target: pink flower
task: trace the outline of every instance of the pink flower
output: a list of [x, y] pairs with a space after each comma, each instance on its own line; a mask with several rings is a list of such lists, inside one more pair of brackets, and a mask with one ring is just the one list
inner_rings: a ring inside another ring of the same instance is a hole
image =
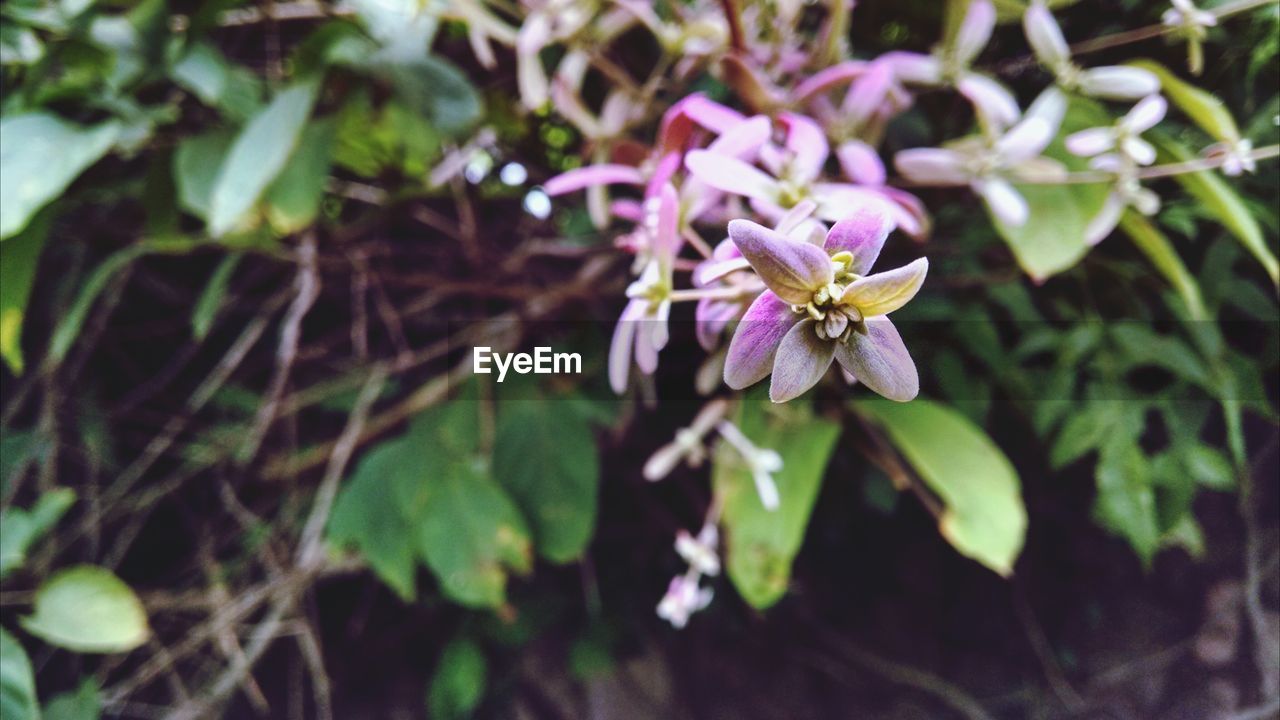
[[618, 321], [612, 340], [608, 360], [608, 371], [611, 387], [620, 394], [626, 391], [632, 357], [637, 367], [645, 374], [652, 374], [657, 368], [658, 354], [665, 346], [669, 337], [667, 321], [670, 313], [674, 263], [681, 244], [678, 201], [674, 187], [665, 183], [657, 194], [646, 202], [645, 230], [649, 236], [651, 254], [640, 276], [627, 290], [629, 300]]
[[924, 205], [917, 197], [903, 190], [886, 185], [886, 175], [885, 168], [878, 154], [867, 144], [857, 140], [850, 140], [840, 145], [836, 151], [837, 158], [847, 178], [861, 188], [870, 192], [886, 202], [886, 206], [896, 227], [916, 240], [924, 240], [930, 232], [930, 220]]
[[908, 302], [922, 286], [927, 270], [927, 260], [921, 258], [901, 268], [873, 275], [868, 274], [893, 225], [879, 205], [864, 207], [832, 226], [821, 245], [793, 240], [745, 219], [729, 223], [729, 236], [768, 287], [748, 309], [729, 346], [724, 379], [731, 388], [742, 389], [772, 374], [770, 398], [777, 403], [798, 397], [817, 383], [835, 360], [856, 379], [884, 397], [907, 402], [918, 394], [917, 370], [891, 321], [885, 316]]
[[789, 210], [807, 199], [815, 203], [817, 217], [830, 221], [840, 220], [853, 208], [879, 201], [876, 194], [850, 184], [818, 181], [830, 152], [824, 132], [810, 117], [785, 112], [779, 117], [787, 131], [783, 148], [768, 143], [759, 149], [760, 161], [772, 175], [739, 158], [709, 150], [693, 150], [685, 156], [685, 166], [694, 179], [723, 192], [747, 197], [756, 211], [775, 222]]

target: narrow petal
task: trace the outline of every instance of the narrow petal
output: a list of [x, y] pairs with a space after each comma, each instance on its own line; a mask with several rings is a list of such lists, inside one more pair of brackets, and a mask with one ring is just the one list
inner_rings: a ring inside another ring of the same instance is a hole
[[1085, 240], [1088, 245], [1096, 245], [1106, 238], [1117, 226], [1126, 206], [1123, 197], [1117, 193], [1112, 193], [1106, 199], [1098, 214], [1088, 224], [1085, 231]]
[[996, 149], [1007, 162], [1015, 162], [1037, 156], [1044, 150], [1052, 139], [1055, 131], [1045, 120], [1037, 117], [1028, 117], [1016, 125], [996, 142]]
[[528, 16], [518, 36], [516, 45], [517, 59], [517, 81], [523, 103], [530, 109], [540, 109], [548, 100], [548, 80], [539, 55], [540, 50], [546, 45], [550, 37], [551, 29], [550, 19], [543, 13], [534, 12]]
[[884, 102], [890, 86], [895, 78], [890, 64], [876, 62], [869, 65], [862, 77], [852, 84], [842, 103], [842, 113], [848, 121], [859, 127], [865, 124], [868, 119], [874, 115]]
[[774, 362], [770, 387], [770, 399], [776, 403], [782, 403], [798, 397], [816, 385], [830, 367], [835, 353], [836, 342], [819, 338], [815, 331], [816, 322], [811, 319], [806, 319], [792, 326], [779, 344]]
[[790, 328], [798, 322], [801, 316], [793, 312], [788, 304], [770, 291], [764, 291], [750, 306], [737, 326], [729, 346], [725, 363], [724, 380], [729, 387], [736, 390], [745, 388], [756, 383], [771, 373], [779, 344]]
[[1003, 222], [1014, 227], [1024, 225], [1029, 215], [1029, 209], [1025, 200], [1010, 183], [1002, 179], [993, 178], [980, 181], [974, 184], [974, 188], [983, 198], [992, 212]]
[[797, 85], [793, 94], [797, 101], [801, 102], [816, 94], [857, 78], [864, 72], [868, 64], [862, 60], [848, 60], [832, 66], [813, 74]]
[[678, 253], [683, 240], [679, 233], [679, 201], [675, 189], [669, 182], [662, 186], [656, 199], [657, 203], [656, 212], [653, 217], [653, 247], [656, 255], [662, 258], [668, 271], [672, 262]]
[[988, 42], [996, 24], [996, 12], [993, 4], [988, 0], [972, 0], [969, 4], [966, 14], [958, 29], [954, 40], [953, 51], [957, 62], [966, 67], [971, 64]]
[[1167, 110], [1167, 102], [1161, 95], [1149, 95], [1141, 100], [1125, 116], [1124, 123], [1133, 132], [1140, 133], [1150, 129], [1160, 122], [1165, 117]]
[[886, 177], [885, 169], [883, 163], [873, 148], [864, 142], [857, 140], [851, 140], [840, 145], [836, 153], [842, 169], [849, 179], [861, 185], [876, 186], [884, 185]]
[[1068, 105], [1068, 99], [1065, 93], [1055, 86], [1051, 86], [1040, 93], [1027, 109], [1024, 118], [1039, 118], [1049, 125], [1055, 136], [1063, 121]]
[[705, 287], [731, 273], [749, 268], [751, 263], [744, 258], [739, 257], [721, 261], [700, 263], [692, 277], [695, 287]]
[[600, 164], [573, 169], [548, 179], [542, 187], [549, 196], [556, 196], [580, 190], [590, 186], [614, 184], [623, 184], [640, 185], [644, 184], [644, 177], [640, 170], [631, 166], [611, 164]]
[[1075, 155], [1082, 157], [1091, 157], [1108, 151], [1114, 148], [1114, 132], [1111, 128], [1099, 127], [1080, 131], [1068, 136], [1065, 140], [1066, 148]]
[[920, 258], [904, 266], [896, 269], [859, 278], [848, 286], [842, 296], [841, 303], [857, 307], [864, 317], [872, 317], [885, 315], [898, 309], [914, 298], [925, 280], [928, 268], [927, 258]]
[[889, 234], [893, 228], [893, 222], [884, 208], [876, 205], [869, 205], [857, 209], [845, 219], [835, 223], [826, 236], [824, 248], [831, 255], [844, 251], [850, 252], [854, 257], [850, 270], [857, 275], [866, 275], [877, 259]]
[[971, 178], [965, 158], [955, 151], [939, 148], [916, 148], [897, 152], [894, 157], [894, 164], [898, 171], [909, 179], [924, 182], [958, 185], [968, 184]]
[[931, 220], [922, 201], [913, 195], [897, 188], [887, 187], [879, 189], [891, 203], [890, 207], [897, 228], [915, 240], [920, 241], [926, 239], [931, 231]]
[[865, 320], [867, 333], [852, 332], [847, 343], [836, 343], [835, 356], [840, 365], [868, 388], [888, 399], [903, 402], [914, 399], [919, 392], [919, 380], [915, 365], [894, 325], [888, 318], [876, 317]]
[[753, 160], [760, 149], [768, 140], [772, 131], [771, 123], [767, 116], [759, 115], [734, 124], [707, 147], [709, 151], [731, 156], [748, 162]]
[[833, 278], [832, 264], [828, 255], [821, 249], [809, 244], [794, 241], [776, 232], [748, 220], [738, 219], [730, 222], [728, 226], [729, 235], [745, 258], [749, 261], [766, 286], [786, 302], [800, 304], [810, 302], [813, 292], [831, 282]]
[[1070, 51], [1059, 26], [1049, 9], [1039, 2], [1033, 2], [1026, 11], [1023, 18], [1024, 30], [1029, 43], [1040, 62], [1051, 68], [1056, 68], [1070, 60]]
[[1156, 150], [1151, 144], [1146, 141], [1136, 137], [1128, 137], [1123, 142], [1123, 147], [1124, 153], [1134, 160], [1138, 165], [1151, 165], [1156, 159]]
[[698, 125], [717, 134], [728, 132], [732, 127], [744, 120], [744, 116], [739, 112], [720, 103], [714, 101], [700, 94], [694, 94], [687, 97], [681, 101], [681, 110]]
[[941, 65], [935, 57], [918, 53], [899, 51], [892, 51], [881, 56], [878, 61], [888, 63], [898, 79], [904, 82], [922, 85], [936, 85], [942, 82], [943, 75]]
[[1120, 66], [1108, 66], [1089, 69], [1080, 74], [1079, 89], [1084, 94], [1099, 98], [1115, 100], [1134, 100], [1159, 92], [1161, 83], [1155, 74], [1140, 68]]
[[608, 360], [608, 372], [611, 388], [618, 394], [625, 392], [627, 386], [637, 325], [644, 312], [647, 302], [640, 300], [631, 300], [625, 307], [617, 323], [611, 342]]
[[777, 182], [755, 167], [735, 158], [703, 150], [697, 150], [689, 152], [685, 159], [686, 168], [699, 180], [721, 191], [753, 198], [772, 201], [777, 192]]
[[792, 170], [795, 178], [807, 181], [815, 178], [822, 172], [823, 166], [829, 154], [829, 146], [824, 132], [811, 118], [792, 113], [783, 113], [780, 118], [787, 128], [786, 147], [792, 156]]
[[[812, 195], [817, 204], [816, 217], [829, 222], [837, 222], [848, 217], [860, 208], [867, 207], [880, 207], [887, 204], [878, 189], [871, 189], [846, 183], [815, 183], [812, 189]], [[820, 235], [818, 244], [822, 243], [824, 237]]]
[[1001, 128], [1007, 127], [1016, 122], [1020, 115], [1021, 111], [1014, 96], [1002, 85], [989, 77], [975, 73], [966, 73], [957, 84], [957, 90], [964, 95], [981, 115]]

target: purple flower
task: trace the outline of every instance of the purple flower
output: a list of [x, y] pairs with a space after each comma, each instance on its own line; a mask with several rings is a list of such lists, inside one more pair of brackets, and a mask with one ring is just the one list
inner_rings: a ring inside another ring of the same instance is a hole
[[908, 401], [918, 393], [918, 378], [915, 366], [887, 314], [907, 303], [921, 287], [927, 271], [927, 260], [921, 258], [901, 268], [878, 274], [868, 274], [893, 226], [889, 217], [878, 205], [865, 206], [832, 227], [821, 244], [796, 241], [745, 219], [729, 223], [729, 235], [769, 289], [762, 293], [746, 312], [731, 341], [725, 367], [725, 381], [733, 389], [742, 389], [772, 374], [770, 397], [776, 403], [796, 398], [818, 382], [834, 360], [863, 384], [891, 400]]
[[791, 113], [784, 113], [779, 117], [787, 131], [783, 147], [767, 143], [759, 148], [760, 163], [773, 174], [767, 173], [744, 160], [711, 150], [693, 150], [686, 155], [685, 164], [692, 178], [720, 191], [747, 197], [755, 211], [776, 222], [790, 209], [807, 200], [815, 204], [817, 217], [830, 221], [839, 220], [848, 214], [850, 208], [879, 203], [877, 194], [852, 184], [823, 182], [819, 180], [830, 151], [824, 132], [811, 118]]
[[652, 374], [657, 368], [658, 354], [665, 346], [669, 338], [667, 321], [670, 313], [674, 261], [680, 247], [678, 198], [671, 184], [665, 184], [655, 196], [646, 201], [645, 230], [650, 238], [649, 246], [651, 254], [639, 278], [628, 287], [626, 295], [630, 298], [619, 319], [612, 339], [608, 361], [608, 372], [611, 386], [619, 395], [626, 390], [632, 356], [637, 367], [645, 374]]
[[1029, 212], [1026, 202], [1014, 187], [1013, 181], [1053, 178], [1066, 172], [1058, 162], [1040, 156], [1056, 134], [1065, 113], [1066, 101], [1061, 93], [1051, 88], [1036, 100], [1021, 121], [997, 138], [965, 138], [945, 148], [920, 148], [901, 151], [895, 155], [895, 166], [907, 179], [932, 185], [967, 185], [982, 197], [994, 215], [1009, 225], [1019, 226], [1026, 222]]
[[1056, 83], [1065, 90], [1095, 97], [1116, 100], [1134, 100], [1157, 93], [1160, 89], [1160, 81], [1155, 74], [1143, 69], [1124, 66], [1110, 66], [1084, 69], [1072, 63], [1070, 50], [1059, 26], [1050, 11], [1040, 0], [1035, 0], [1025, 12], [1023, 22], [1026, 37], [1040, 63], [1055, 75]]

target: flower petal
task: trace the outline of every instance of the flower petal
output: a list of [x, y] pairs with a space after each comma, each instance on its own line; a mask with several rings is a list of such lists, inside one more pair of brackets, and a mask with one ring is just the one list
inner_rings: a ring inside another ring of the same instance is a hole
[[768, 140], [772, 131], [771, 123], [767, 116], [758, 115], [734, 124], [708, 146], [707, 150], [737, 158], [744, 161], [752, 161], [760, 149]]
[[778, 182], [755, 167], [735, 158], [705, 150], [696, 150], [688, 153], [685, 159], [685, 166], [694, 177], [712, 187], [725, 192], [770, 201], [776, 196]]
[[893, 228], [893, 221], [883, 207], [876, 205], [868, 205], [857, 209], [851, 215], [832, 226], [825, 239], [824, 248], [831, 255], [844, 251], [850, 252], [853, 256], [850, 272], [860, 275], [865, 275], [875, 263], [889, 234]]
[[1126, 137], [1122, 143], [1124, 153], [1140, 165], [1150, 165], [1156, 160], [1157, 154], [1155, 149], [1149, 142], [1137, 137]]
[[1044, 119], [1037, 117], [1027, 117], [1012, 128], [996, 142], [996, 150], [1006, 162], [1015, 162], [1037, 156], [1044, 150], [1052, 139], [1056, 129], [1050, 126]]
[[890, 86], [895, 78], [892, 67], [886, 63], [875, 62], [869, 65], [864, 75], [852, 84], [842, 103], [841, 113], [854, 127], [862, 127], [880, 108], [884, 102]]
[[996, 24], [996, 13], [994, 5], [988, 0], [972, 0], [954, 38], [953, 52], [957, 62], [966, 68], [978, 56], [989, 40]]
[[1091, 157], [1111, 150], [1115, 144], [1114, 132], [1112, 128], [1106, 127], [1100, 127], [1083, 130], [1069, 135], [1065, 140], [1065, 146], [1072, 154], [1082, 157]]
[[1070, 60], [1070, 51], [1059, 26], [1049, 9], [1039, 2], [1033, 2], [1026, 11], [1023, 18], [1024, 30], [1029, 43], [1040, 62], [1050, 68], [1055, 69]]
[[903, 82], [924, 85], [936, 85], [942, 82], [942, 66], [934, 56], [917, 53], [901, 51], [892, 51], [880, 56], [879, 61], [888, 63], [893, 70], [896, 77]]
[[918, 374], [914, 363], [894, 325], [888, 318], [878, 317], [865, 320], [867, 333], [852, 332], [847, 343], [836, 343], [835, 356], [842, 367], [870, 389], [888, 399], [903, 402], [914, 399], [919, 391]]
[[1001, 84], [987, 76], [970, 72], [961, 77], [956, 86], [958, 91], [965, 96], [980, 114], [1000, 128], [1005, 128], [1016, 122], [1021, 113], [1015, 97]]
[[1009, 182], [999, 178], [992, 178], [976, 182], [973, 187], [983, 198], [992, 212], [1003, 222], [1012, 226], [1021, 226], [1025, 223], [1029, 215], [1029, 209], [1025, 200]]
[[728, 231], [738, 249], [751, 264], [766, 286], [786, 302], [800, 305], [809, 302], [813, 292], [831, 282], [833, 278], [832, 264], [828, 255], [821, 249], [812, 245], [795, 241], [749, 220], [737, 219], [729, 222]]
[[752, 385], [769, 375], [772, 370], [778, 345], [793, 325], [799, 321], [800, 316], [792, 311], [789, 304], [770, 291], [764, 291], [750, 306], [737, 326], [728, 349], [724, 371], [724, 380], [729, 387], [736, 390]]
[[644, 314], [648, 301], [633, 299], [628, 302], [619, 318], [612, 337], [608, 359], [608, 372], [610, 384], [615, 393], [620, 394], [624, 393], [627, 387], [635, 337], [639, 320]]
[[1126, 114], [1123, 121], [1130, 130], [1136, 133], [1141, 133], [1155, 126], [1164, 118], [1167, 111], [1167, 101], [1161, 96], [1157, 94], [1147, 96], [1141, 100]]
[[971, 178], [965, 158], [955, 151], [939, 148], [917, 148], [900, 151], [894, 155], [894, 166], [908, 179], [935, 184], [946, 184], [959, 185], [968, 184]]
[[1126, 207], [1126, 202], [1120, 194], [1112, 192], [1105, 200], [1097, 215], [1089, 221], [1085, 231], [1085, 239], [1087, 244], [1091, 246], [1096, 245], [1106, 238], [1117, 226]]
[[1081, 73], [1079, 81], [1080, 92], [1095, 97], [1114, 100], [1135, 100], [1159, 92], [1161, 86], [1159, 78], [1153, 73], [1141, 68], [1121, 66], [1107, 66], [1088, 69]]
[[862, 60], [847, 60], [824, 69], [810, 76], [798, 84], [793, 92], [793, 96], [797, 102], [801, 102], [816, 94], [827, 90], [837, 85], [858, 78], [865, 70], [868, 63]]
[[823, 166], [829, 154], [829, 146], [824, 132], [811, 118], [792, 113], [784, 113], [779, 117], [787, 128], [786, 147], [792, 155], [792, 171], [794, 179], [807, 181], [815, 178], [822, 172]]
[[841, 298], [841, 302], [858, 308], [864, 317], [882, 316], [900, 308], [912, 299], [923, 285], [928, 269], [928, 262], [926, 258], [920, 258], [904, 266], [896, 269], [859, 278], [848, 286]]
[[816, 333], [816, 323], [811, 319], [806, 319], [792, 326], [779, 344], [774, 362], [770, 387], [770, 397], [773, 402], [780, 403], [796, 398], [817, 384], [829, 368], [834, 357], [836, 342], [819, 338]]
[[640, 170], [631, 166], [612, 164], [597, 164], [570, 170], [548, 179], [542, 187], [549, 196], [556, 196], [598, 185], [619, 184], [644, 185], [644, 177]]
[[883, 163], [873, 148], [864, 142], [857, 140], [850, 140], [840, 145], [837, 149], [836, 153], [842, 169], [849, 179], [861, 185], [876, 186], [884, 185], [886, 177], [885, 169]]

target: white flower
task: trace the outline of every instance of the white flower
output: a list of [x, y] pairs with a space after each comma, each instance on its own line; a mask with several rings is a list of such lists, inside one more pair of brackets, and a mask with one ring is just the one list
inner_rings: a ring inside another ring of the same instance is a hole
[[1201, 38], [1207, 28], [1216, 26], [1218, 21], [1213, 13], [1199, 9], [1191, 0], [1171, 0], [1172, 7], [1166, 10], [1162, 16], [1162, 23], [1167, 27], [1181, 29]]
[[747, 464], [752, 474], [754, 482], [764, 508], [771, 511], [777, 509], [780, 503], [780, 497], [773, 475], [783, 468], [783, 460], [775, 450], [758, 448], [745, 436], [737, 426], [727, 421], [721, 421], [717, 427], [722, 437], [734, 447]]
[[658, 605], [656, 611], [659, 617], [669, 622], [674, 627], [678, 629], [685, 627], [693, 613], [705, 608], [712, 601], [713, 591], [709, 588], [698, 587], [699, 575], [687, 575], [673, 577], [666, 593]]
[[1064, 142], [1068, 150], [1079, 157], [1091, 157], [1115, 150], [1138, 165], [1149, 165], [1156, 160], [1156, 149], [1140, 137], [1142, 133], [1153, 127], [1163, 119], [1167, 109], [1167, 103], [1160, 95], [1152, 95], [1143, 99], [1112, 126], [1086, 129], [1068, 136]]
[[1143, 69], [1124, 66], [1111, 66], [1083, 69], [1072, 62], [1070, 50], [1060, 28], [1049, 9], [1040, 1], [1032, 3], [1025, 12], [1023, 20], [1025, 34], [1038, 60], [1055, 75], [1057, 84], [1066, 90], [1106, 99], [1119, 100], [1131, 100], [1157, 93], [1161, 83], [1155, 74]]
[[1247, 139], [1240, 139], [1233, 142], [1223, 142], [1212, 145], [1204, 150], [1203, 155], [1207, 158], [1213, 160], [1221, 160], [1221, 169], [1224, 174], [1230, 176], [1238, 176], [1246, 172], [1253, 174], [1256, 170], [1256, 161], [1252, 158], [1253, 145], [1252, 141]]
[[1125, 210], [1130, 207], [1145, 215], [1154, 215], [1159, 209], [1161, 204], [1159, 196], [1152, 191], [1141, 186], [1136, 164], [1129, 158], [1118, 154], [1107, 154], [1096, 157], [1090, 164], [1093, 169], [1114, 173], [1116, 177], [1115, 183], [1098, 214], [1094, 217], [1086, 228], [1085, 239], [1088, 244], [1095, 245], [1105, 239], [1118, 224]]
[[715, 576], [719, 574], [721, 565], [717, 552], [718, 546], [718, 530], [714, 524], [707, 524], [701, 529], [696, 537], [682, 529], [678, 531], [675, 546], [676, 551], [690, 566], [694, 570], [701, 574], [708, 576]]

